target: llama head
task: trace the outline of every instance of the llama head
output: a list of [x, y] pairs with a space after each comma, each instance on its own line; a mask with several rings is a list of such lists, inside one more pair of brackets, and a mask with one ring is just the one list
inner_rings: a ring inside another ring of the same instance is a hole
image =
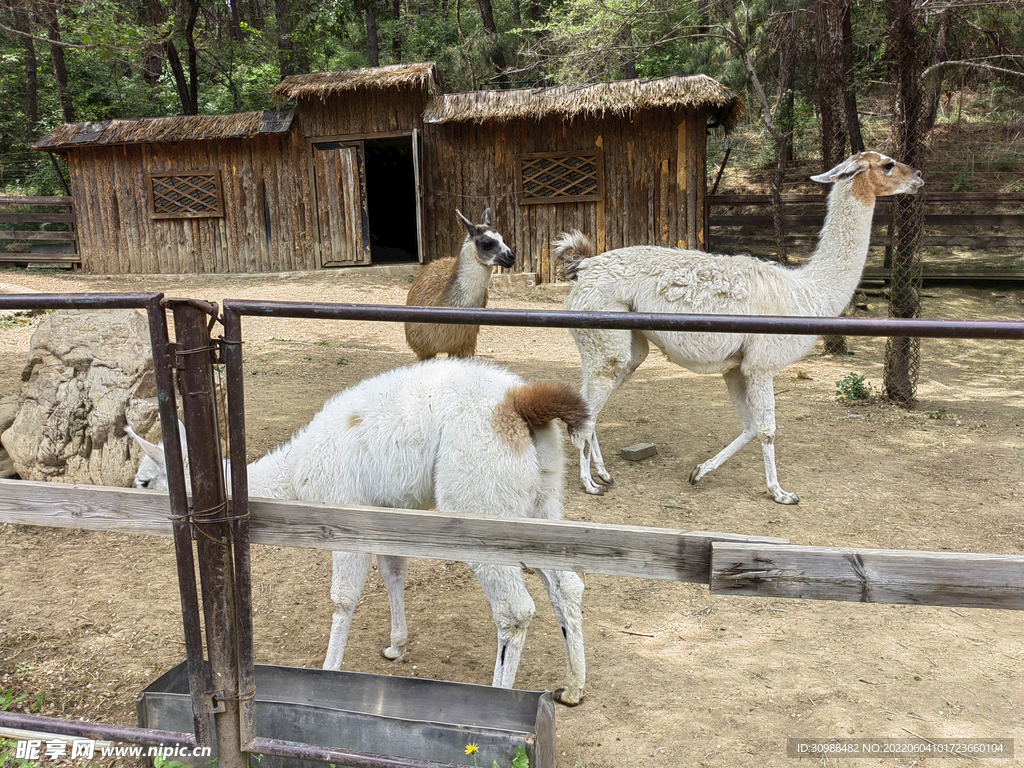
[[465, 217], [460, 211], [456, 210], [457, 214], [467, 231], [467, 239], [474, 245], [476, 258], [481, 264], [488, 266], [511, 267], [515, 262], [515, 256], [513, 252], [504, 242], [502, 235], [490, 227], [491, 217], [491, 212], [489, 208], [483, 211], [480, 224], [475, 224]]
[[915, 194], [924, 182], [920, 171], [880, 153], [872, 151], [865, 151], [849, 157], [834, 168], [824, 173], [809, 177], [814, 181], [821, 183], [832, 183], [851, 182], [851, 193], [855, 198], [868, 205], [873, 205], [875, 198], [879, 196], [901, 194]]
[[[139, 436], [130, 426], [126, 426], [125, 431], [142, 449], [144, 454], [141, 460], [132, 483], [132, 487], [154, 490], [167, 490], [168, 486], [165, 453], [162, 445], [152, 443]], [[184, 425], [179, 421], [179, 437], [183, 456], [187, 464], [187, 450]]]

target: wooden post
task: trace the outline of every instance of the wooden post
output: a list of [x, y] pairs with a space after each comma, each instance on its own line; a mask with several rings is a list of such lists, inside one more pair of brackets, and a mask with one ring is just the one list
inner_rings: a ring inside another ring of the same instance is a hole
[[180, 300], [171, 302], [178, 345], [179, 390], [183, 405], [192, 489], [190, 517], [196, 540], [209, 665], [210, 688], [219, 768], [247, 768], [247, 756], [240, 751], [241, 740], [239, 710], [238, 655], [231, 528], [228, 519], [215, 404], [211, 345], [207, 322], [216, 309], [204, 302]]

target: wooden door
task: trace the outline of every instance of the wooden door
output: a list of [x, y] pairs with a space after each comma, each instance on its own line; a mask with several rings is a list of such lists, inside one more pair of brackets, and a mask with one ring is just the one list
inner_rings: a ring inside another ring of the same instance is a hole
[[417, 246], [418, 261], [422, 263], [424, 258], [422, 214], [422, 206], [421, 155], [421, 137], [418, 129], [414, 128], [412, 136], [412, 154], [414, 175]]
[[364, 152], [362, 142], [327, 142], [313, 145], [313, 173], [317, 207], [318, 239], [321, 268], [370, 264], [370, 248], [366, 196]]

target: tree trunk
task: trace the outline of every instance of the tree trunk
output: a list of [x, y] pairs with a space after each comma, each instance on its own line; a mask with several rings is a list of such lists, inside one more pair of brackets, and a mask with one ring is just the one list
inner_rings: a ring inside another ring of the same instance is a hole
[[392, 0], [391, 6], [392, 30], [392, 38], [391, 42], [392, 56], [395, 63], [402, 62], [403, 48], [401, 29], [402, 27], [401, 22], [401, 5], [400, 0]]
[[181, 16], [185, 16], [182, 32], [185, 42], [188, 67], [187, 72], [183, 65], [176, 44], [169, 38], [165, 40], [164, 46], [180, 102], [183, 115], [198, 115], [198, 74], [197, 53], [194, 37], [194, 30], [199, 11], [199, 0], [187, 0], [187, 8], [178, 8], [178, 21], [181, 21]]
[[15, 9], [14, 16], [14, 29], [26, 34], [21, 39], [24, 50], [26, 85], [25, 97], [26, 137], [27, 142], [31, 144], [39, 137], [38, 80], [38, 65], [34, 40], [29, 36], [32, 32], [31, 25], [31, 20], [28, 14], [19, 9]]
[[[943, 68], [938, 68], [928, 79], [925, 84], [924, 113], [922, 117], [923, 124], [930, 130], [934, 126], [937, 115], [943, 79]], [[932, 66], [947, 60], [947, 42], [949, 26], [949, 15], [944, 13], [939, 19], [935, 43], [930, 62]]]
[[195, 41], [194, 32], [200, 8], [200, 0], [188, 0], [189, 12], [185, 28], [185, 36], [188, 56], [189, 70], [188, 74], [189, 94], [190, 100], [189, 105], [190, 111], [185, 114], [198, 115], [198, 56]]
[[510, 87], [509, 77], [506, 73], [508, 66], [498, 36], [497, 28], [494, 20], [491, 0], [478, 0], [478, 4], [484, 29], [492, 39], [492, 46], [489, 58], [494, 68], [499, 88], [506, 89]]
[[776, 99], [777, 126], [780, 135], [776, 139], [776, 167], [770, 186], [770, 191], [772, 202], [772, 217], [776, 243], [778, 261], [783, 264], [789, 263], [783, 205], [781, 197], [782, 188], [788, 163], [791, 158], [793, 123], [793, 94], [798, 46], [797, 16], [795, 12], [791, 12], [781, 19], [779, 27], [780, 41], [778, 88]]
[[76, 121], [76, 115], [69, 87], [68, 77], [63, 47], [61, 41], [59, 19], [56, 8], [48, 4], [40, 4], [39, 11], [51, 42], [51, 58], [58, 98], [62, 111], [63, 121], [70, 123]]
[[[142, 79], [151, 88], [155, 88], [158, 84], [164, 68], [164, 46], [157, 42], [146, 44], [142, 57]], [[154, 29], [163, 24], [166, 18], [166, 14], [162, 5], [158, 0], [147, 0], [139, 14], [141, 23], [150, 29]]]
[[[926, 137], [931, 128], [921, 76], [928, 58], [928, 42], [921, 33], [925, 22], [916, 0], [885, 0], [885, 12], [889, 21], [888, 50], [900, 52], [892, 61], [895, 82], [893, 129], [894, 155], [909, 165], [921, 169]], [[890, 286], [889, 317], [914, 318], [920, 316], [921, 279], [923, 263], [920, 246], [923, 233], [923, 192], [913, 196], [897, 196], [893, 208], [893, 241]], [[883, 387], [886, 397], [901, 407], [911, 407], [915, 403], [920, 359], [920, 340], [916, 338], [888, 338], [884, 364]]]
[[[844, 87], [844, 20], [849, 14], [848, 0], [814, 0], [816, 26], [815, 45], [817, 69], [816, 87], [821, 124], [822, 170], [832, 169], [846, 157], [848, 111]], [[825, 354], [844, 355], [849, 352], [846, 337], [839, 335], [825, 335], [823, 339]]]
[[365, 14], [365, 18], [367, 38], [367, 54], [369, 66], [374, 67], [380, 66], [380, 52], [377, 22], [375, 14], [372, 8], [367, 8]]
[[277, 27], [277, 48], [280, 74], [282, 78], [300, 73], [295, 60], [295, 52], [291, 37], [290, 22], [290, 8], [288, 0], [276, 0], [274, 7], [275, 16]]
[[847, 134], [849, 138], [851, 154], [864, 151], [865, 147], [860, 124], [856, 95], [857, 87], [854, 76], [853, 45], [853, 37], [851, 17], [851, 6], [847, 5], [843, 19], [843, 67], [844, 71], [843, 86], [845, 97]]
[[628, 80], [637, 79], [636, 60], [636, 56], [628, 49], [633, 45], [632, 30], [630, 23], [625, 23], [621, 29], [619, 39], [624, 51], [624, 56], [622, 68], [621, 79]]
[[843, 85], [844, 60], [843, 41], [843, 19], [847, 11], [847, 0], [815, 0], [817, 81], [816, 90], [821, 121], [821, 138], [823, 171], [835, 167], [846, 155], [846, 107]]
[[167, 39], [164, 44], [164, 48], [167, 54], [167, 61], [173, 77], [177, 94], [181, 105], [182, 114], [187, 115], [196, 113], [189, 111], [190, 97], [187, 78], [175, 45], [172, 39]]

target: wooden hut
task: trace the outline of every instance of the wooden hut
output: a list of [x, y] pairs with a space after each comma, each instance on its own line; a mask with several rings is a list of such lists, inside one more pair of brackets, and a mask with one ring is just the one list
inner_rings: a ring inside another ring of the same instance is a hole
[[740, 99], [711, 78], [673, 76], [650, 81], [630, 80], [589, 85], [440, 95], [428, 104], [425, 116], [426, 221], [436, 222], [426, 239], [428, 253], [453, 253], [462, 234], [444, 222], [453, 221], [455, 206], [476, 212], [489, 205], [497, 228], [517, 254], [517, 269], [536, 273], [542, 283], [556, 278], [549, 254], [550, 243], [559, 233], [576, 228], [590, 235], [599, 251], [637, 244], [655, 244], [704, 249], [703, 200], [706, 184], [706, 136], [709, 125], [731, 130], [743, 112]]
[[591, 234], [600, 248], [647, 242], [703, 248], [704, 151], [707, 126], [733, 127], [743, 108], [736, 96], [708, 77], [700, 76], [545, 89], [441, 94], [435, 65], [426, 63], [286, 77], [272, 92], [293, 109], [233, 115], [115, 120], [64, 125], [35, 143], [35, 149], [66, 154], [76, 213], [83, 270], [98, 273], [271, 272], [367, 264], [426, 261], [455, 253], [464, 234], [454, 210], [474, 218], [490, 206], [495, 224], [519, 256], [517, 271], [536, 272], [543, 282], [556, 276], [548, 255], [551, 238], [576, 227]]

